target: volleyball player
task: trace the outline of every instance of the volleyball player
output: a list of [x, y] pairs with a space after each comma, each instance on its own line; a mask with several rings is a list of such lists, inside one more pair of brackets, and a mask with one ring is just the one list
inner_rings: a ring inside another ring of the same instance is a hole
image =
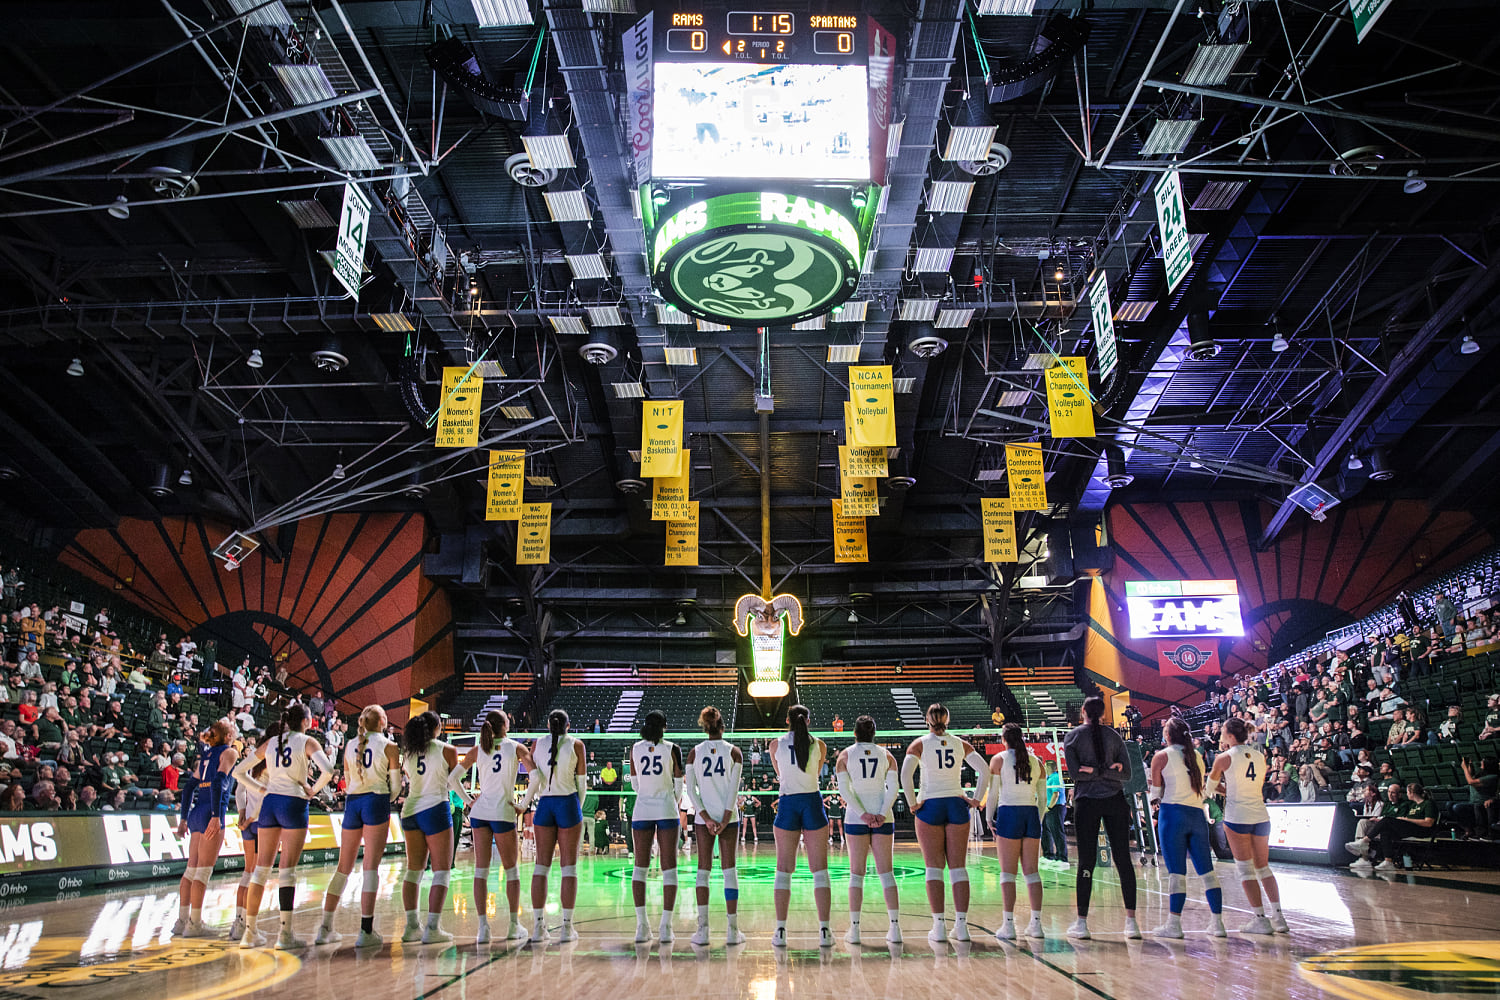
[[1227, 721], [1221, 730], [1221, 747], [1226, 751], [1217, 757], [1209, 774], [1208, 788], [1218, 788], [1222, 779], [1225, 795], [1224, 817], [1227, 837], [1244, 890], [1254, 916], [1240, 931], [1244, 934], [1290, 933], [1290, 929], [1281, 911], [1278, 885], [1269, 864], [1270, 819], [1262, 792], [1267, 764], [1264, 754], [1249, 744], [1250, 730], [1244, 719], [1234, 717]]
[[888, 918], [887, 943], [902, 943], [899, 921], [899, 902], [892, 860], [894, 829], [892, 810], [898, 791], [897, 765], [893, 754], [874, 744], [876, 726], [872, 716], [862, 715], [854, 723], [855, 742], [839, 754], [836, 763], [836, 784], [848, 811], [844, 829], [850, 868], [848, 897], [851, 925], [844, 938], [849, 944], [861, 945], [860, 927], [867, 859], [873, 852], [876, 871], [882, 887]]
[[718, 842], [728, 922], [726, 945], [744, 944], [746, 938], [737, 925], [738, 884], [736, 862], [736, 847], [742, 815], [739, 794], [743, 763], [742, 751], [723, 740], [723, 716], [716, 707], [708, 706], [699, 714], [698, 725], [709, 737], [690, 750], [686, 762], [686, 792], [695, 816], [694, 830], [697, 859], [695, 892], [697, 909], [697, 928], [691, 940], [694, 945], [709, 945], [709, 887], [715, 842]]
[[231, 743], [235, 735], [234, 725], [224, 718], [212, 724], [202, 736], [191, 778], [183, 783], [179, 835], [189, 834], [187, 865], [179, 883], [179, 915], [172, 928], [173, 935], [187, 938], [204, 937], [212, 933], [202, 922], [203, 899], [225, 836], [224, 825], [231, 778], [237, 755]]
[[[962, 768], [966, 763], [979, 775], [985, 774], [988, 766], [966, 741], [947, 734], [949, 714], [944, 705], [935, 702], [927, 711], [928, 733], [911, 742], [901, 769], [901, 783], [916, 820], [916, 830], [926, 866], [926, 890], [933, 921], [928, 937], [932, 943], [945, 941], [943, 869], [947, 865], [955, 904], [954, 940], [970, 941], [966, 915], [970, 896], [966, 863], [970, 826], [970, 808], [981, 805], [978, 799], [963, 795]], [[921, 795], [917, 795], [914, 778], [919, 766], [922, 772]]]
[[663, 881], [663, 909], [658, 936], [664, 945], [673, 941], [672, 916], [676, 901], [678, 839], [681, 823], [678, 806], [683, 794], [683, 761], [680, 748], [664, 739], [667, 719], [663, 712], [653, 710], [646, 715], [640, 730], [640, 739], [631, 746], [629, 783], [636, 794], [631, 820], [634, 859], [632, 890], [636, 919], [635, 944], [650, 942], [651, 934], [646, 914], [646, 880], [654, 844], [658, 847]]
[[1110, 851], [1119, 876], [1121, 896], [1126, 913], [1124, 935], [1128, 940], [1142, 937], [1136, 919], [1137, 886], [1134, 865], [1130, 855], [1130, 830], [1131, 808], [1123, 790], [1134, 769], [1124, 741], [1116, 730], [1103, 724], [1106, 703], [1097, 694], [1084, 700], [1085, 722], [1069, 731], [1062, 742], [1067, 770], [1074, 784], [1073, 812], [1080, 866], [1076, 883], [1077, 917], [1066, 933], [1071, 937], [1088, 940], [1092, 936], [1087, 923], [1092, 890], [1092, 874], [1098, 858], [1098, 834], [1102, 822]]
[[[292, 922], [295, 900], [295, 870], [307, 836], [309, 804], [333, 777], [333, 766], [318, 742], [304, 733], [310, 719], [305, 706], [293, 702], [270, 731], [270, 738], [257, 749], [253, 757], [267, 761], [266, 791], [258, 819], [257, 867], [252, 875], [246, 903], [245, 928], [240, 941], [240, 948], [255, 948], [264, 941], [257, 932], [258, 916], [265, 886], [280, 851], [280, 866], [277, 879], [281, 924], [275, 947], [282, 950], [306, 947], [307, 942], [294, 936]], [[309, 761], [320, 771], [314, 784], [308, 785]]]
[[379, 868], [389, 834], [389, 821], [393, 800], [401, 791], [400, 780], [391, 781], [392, 773], [399, 775], [400, 754], [396, 743], [384, 735], [388, 719], [381, 705], [365, 706], [358, 719], [359, 737], [345, 748], [343, 763], [347, 784], [337, 869], [325, 891], [322, 918], [314, 940], [315, 945], [337, 943], [343, 936], [333, 930], [334, 916], [362, 844], [364, 849], [361, 890], [361, 921], [356, 948], [378, 947], [384, 942], [373, 926]]
[[1027, 938], [1044, 938], [1041, 916], [1043, 893], [1038, 867], [1041, 832], [1041, 815], [1046, 799], [1046, 776], [1040, 760], [1032, 755], [1017, 724], [1009, 723], [1003, 727], [1002, 736], [1007, 748], [993, 756], [989, 766], [989, 788], [986, 797], [987, 809], [1001, 867], [1000, 877], [1004, 912], [1002, 923], [995, 933], [996, 939], [1014, 941], [1017, 936], [1014, 917], [1018, 865], [1027, 887], [1031, 918], [1025, 932]]
[[1169, 918], [1152, 931], [1153, 936], [1182, 939], [1181, 915], [1186, 899], [1186, 866], [1189, 859], [1204, 885], [1206, 898], [1212, 914], [1208, 933], [1215, 937], [1226, 937], [1222, 916], [1222, 890], [1214, 870], [1209, 830], [1204, 808], [1205, 766], [1186, 722], [1174, 714], [1163, 730], [1168, 745], [1154, 755], [1150, 775], [1150, 799], [1159, 804], [1158, 835], [1169, 873]]
[[[473, 895], [479, 926], [475, 944], [483, 944], [492, 940], [488, 919], [488, 876], [492, 850], [498, 852], [501, 862], [509, 915], [506, 940], [518, 940], [527, 936], [519, 920], [520, 889], [519, 872], [519, 844], [516, 831], [517, 814], [515, 789], [520, 762], [532, 766], [531, 755], [522, 744], [508, 737], [509, 717], [504, 711], [487, 712], [482, 724], [478, 743], [465, 754], [449, 779], [450, 786], [470, 803], [470, 823], [475, 862], [473, 881]], [[479, 761], [479, 796], [471, 798], [462, 782], [463, 775]]]
[[818, 917], [820, 947], [832, 947], [833, 939], [829, 925], [831, 890], [827, 869], [828, 843], [828, 822], [819, 785], [819, 773], [827, 755], [826, 743], [810, 734], [808, 708], [795, 704], [788, 710], [787, 721], [789, 732], [773, 742], [771, 757], [774, 769], [779, 778], [780, 790], [773, 826], [776, 846], [776, 869], [773, 886], [776, 926], [772, 943], [777, 948], [787, 948], [786, 927], [792, 875], [795, 869], [799, 843], [805, 848], [814, 887], [814, 898]]
[[572, 923], [577, 891], [576, 859], [582, 828], [581, 801], [587, 754], [584, 743], [568, 734], [569, 718], [565, 711], [555, 708], [548, 716], [548, 732], [534, 741], [531, 751], [533, 761], [523, 811], [536, 801], [536, 810], [532, 821], [536, 853], [531, 888], [533, 914], [532, 943], [545, 943], [548, 937], [544, 911], [549, 871], [555, 851], [559, 856], [562, 925], [558, 940], [565, 942], [577, 940], [577, 933]]
[[244, 933], [247, 898], [253, 874], [257, 866], [258, 817], [266, 788], [264, 782], [266, 762], [263, 757], [257, 758], [252, 750], [236, 767], [233, 773], [235, 780], [235, 799], [242, 842], [243, 868], [237, 889], [235, 914], [228, 933], [228, 940], [238, 942]]
[[[402, 901], [406, 919], [402, 942], [438, 943], [452, 941], [452, 935], [438, 926], [451, 875], [454, 829], [448, 793], [448, 778], [458, 759], [457, 748], [437, 739], [443, 725], [436, 713], [428, 711], [409, 719], [402, 733], [403, 758], [402, 767], [408, 789], [401, 813], [401, 824], [405, 842], [406, 864], [402, 888]], [[419, 925], [417, 910], [422, 875], [430, 856], [432, 870], [426, 924]]]

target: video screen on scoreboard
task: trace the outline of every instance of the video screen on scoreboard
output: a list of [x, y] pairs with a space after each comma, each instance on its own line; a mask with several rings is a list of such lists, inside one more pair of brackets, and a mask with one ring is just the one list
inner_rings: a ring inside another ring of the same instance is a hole
[[865, 65], [827, 64], [657, 63], [654, 68], [655, 133], [652, 152], [654, 176], [670, 178], [766, 177], [771, 178], [862, 181], [870, 179], [870, 139], [867, 107], [868, 79]]
[[1270, 846], [1290, 850], [1324, 851], [1329, 849], [1333, 825], [1337, 810], [1337, 804], [1331, 802], [1290, 805], [1267, 803], [1271, 824]]
[[1192, 637], [1238, 637], [1244, 634], [1237, 584], [1234, 580], [1181, 580], [1163, 581], [1126, 581], [1126, 598], [1132, 639], [1168, 639]]

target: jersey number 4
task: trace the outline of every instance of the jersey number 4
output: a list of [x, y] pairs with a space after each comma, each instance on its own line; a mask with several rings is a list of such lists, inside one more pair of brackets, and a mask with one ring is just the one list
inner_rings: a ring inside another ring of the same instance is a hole
[[707, 777], [712, 775], [719, 776], [725, 775], [726, 771], [723, 757], [719, 756], [705, 757], [703, 763], [704, 764], [703, 775]]
[[1253, 760], [1248, 762], [1245, 777], [1252, 780], [1256, 778], [1256, 768]]

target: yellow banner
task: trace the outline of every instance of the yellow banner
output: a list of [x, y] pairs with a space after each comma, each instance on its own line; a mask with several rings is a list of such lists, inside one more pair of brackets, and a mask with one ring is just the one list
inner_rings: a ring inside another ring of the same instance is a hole
[[683, 402], [645, 400], [643, 406], [641, 457], [641, 476], [647, 478], [679, 476], [682, 466]]
[[522, 505], [517, 531], [516, 565], [531, 564], [545, 564], [550, 562], [551, 503], [531, 503]]
[[1095, 433], [1091, 394], [1088, 390], [1088, 377], [1086, 357], [1060, 357], [1057, 364], [1045, 371], [1046, 389], [1052, 436], [1056, 438], [1093, 437]]
[[488, 475], [485, 520], [490, 521], [513, 521], [520, 519], [523, 494], [525, 467], [525, 450], [493, 450], [489, 452], [490, 460]]
[[845, 476], [840, 479], [840, 498], [844, 512], [851, 517], [879, 516], [877, 485], [878, 481], [872, 477], [859, 477]]
[[880, 366], [849, 366], [850, 400], [853, 405], [853, 435], [847, 442], [851, 445], [876, 446], [896, 446], [894, 420], [894, 382], [892, 366]]
[[832, 506], [836, 562], [868, 562], [868, 551], [866, 521], [864, 517], [844, 516], [841, 500], [831, 500]]
[[664, 561], [666, 566], [697, 566], [699, 562], [699, 501], [690, 501], [685, 506], [687, 515], [684, 519], [667, 522]]
[[1011, 507], [1012, 511], [1046, 510], [1048, 506], [1046, 492], [1043, 453], [1039, 443], [1014, 445], [1010, 444], [1005, 445]]
[[856, 446], [840, 447], [840, 467], [846, 476], [884, 478], [889, 475], [886, 448], [881, 446]]
[[677, 476], [658, 476], [653, 481], [651, 516], [652, 520], [677, 521], [686, 519], [686, 506], [689, 502], [690, 486], [690, 457], [691, 449], [683, 449], [682, 454], [681, 474]]
[[1005, 498], [985, 498], [981, 499], [985, 561], [993, 563], [1016, 563], [1018, 559], [1014, 519], [1010, 500]]
[[442, 393], [439, 412], [436, 424], [435, 446], [444, 448], [477, 447], [478, 439], [483, 380], [477, 373], [472, 373], [466, 366], [443, 368]]
[[409, 698], [409, 718], [414, 718], [429, 710], [430, 706], [427, 702], [416, 698]]

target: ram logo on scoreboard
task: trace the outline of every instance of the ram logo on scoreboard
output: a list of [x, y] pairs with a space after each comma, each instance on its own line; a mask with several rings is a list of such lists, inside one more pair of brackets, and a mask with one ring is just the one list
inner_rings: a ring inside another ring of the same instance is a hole
[[1126, 595], [1132, 639], [1166, 639], [1184, 637], [1238, 637], [1244, 634], [1236, 582], [1232, 580], [1204, 581], [1126, 581]]

